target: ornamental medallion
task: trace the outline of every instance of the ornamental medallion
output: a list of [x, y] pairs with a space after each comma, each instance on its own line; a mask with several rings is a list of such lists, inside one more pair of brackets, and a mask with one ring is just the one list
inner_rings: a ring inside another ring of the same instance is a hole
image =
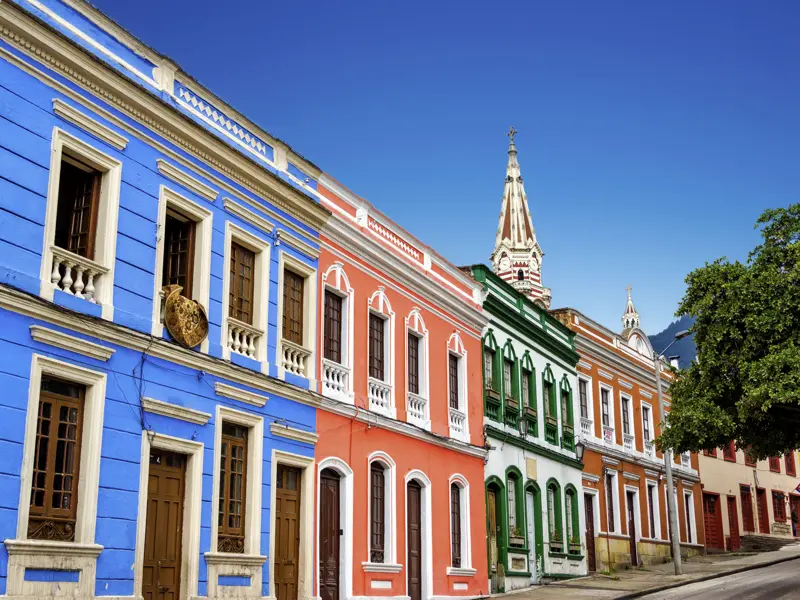
[[208, 320], [205, 310], [197, 301], [189, 299], [181, 295], [182, 286], [174, 284], [163, 288], [165, 296], [164, 321], [166, 327], [172, 338], [184, 347], [193, 348], [202, 342], [208, 336]]

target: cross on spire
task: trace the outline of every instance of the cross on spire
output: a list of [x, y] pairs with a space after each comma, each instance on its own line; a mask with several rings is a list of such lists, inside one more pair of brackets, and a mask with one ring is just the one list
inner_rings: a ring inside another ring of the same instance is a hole
[[628, 297], [632, 296], [631, 295], [632, 287], [630, 284], [626, 287], [626, 289], [628, 293]]
[[512, 127], [514, 126], [511, 126], [509, 131], [506, 135], [510, 138], [510, 143], [514, 145], [514, 136], [519, 132]]

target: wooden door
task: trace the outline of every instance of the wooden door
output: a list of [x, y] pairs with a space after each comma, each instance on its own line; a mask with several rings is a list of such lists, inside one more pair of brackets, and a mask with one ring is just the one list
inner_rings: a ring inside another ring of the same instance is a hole
[[278, 600], [297, 600], [297, 592], [299, 561], [300, 525], [301, 469], [282, 465], [278, 465], [276, 476], [276, 501], [274, 523], [275, 538], [274, 551], [275, 595]]
[[793, 535], [796, 537], [800, 537], [800, 523], [795, 519], [800, 519], [800, 497], [794, 496], [790, 496], [791, 505], [790, 522], [792, 523], [793, 531]]
[[[493, 581], [497, 578], [493, 577], [497, 572], [498, 555], [497, 532], [496, 497], [496, 492], [492, 489], [487, 490], [487, 532], [489, 537], [490, 569], [489, 574]], [[493, 592], [499, 591], [493, 588]]]
[[588, 568], [590, 572], [596, 571], [595, 542], [594, 519], [594, 514], [593, 495], [589, 494], [584, 494], [586, 532], [586, 541]]
[[530, 489], [525, 493], [526, 503], [527, 531], [527, 539], [529, 552], [528, 567], [530, 574], [530, 584], [533, 585], [537, 582], [538, 576], [536, 567], [537, 563], [536, 550], [537, 552], [536, 541], [536, 527], [538, 523], [535, 508], [535, 501], [534, 494]]
[[635, 505], [636, 499], [635, 493], [631, 491], [627, 491], [626, 494], [627, 500], [628, 522], [629, 543], [630, 545], [631, 565], [638, 566], [638, 557], [636, 543]]
[[727, 498], [727, 505], [730, 536], [730, 551], [735, 551], [740, 549], [740, 540], [737, 505], [735, 496], [728, 495]]
[[724, 542], [720, 516], [719, 495], [715, 494], [703, 493], [703, 500], [704, 523], [705, 529], [705, 546], [710, 549], [724, 550]]
[[324, 469], [320, 476], [319, 559], [320, 600], [339, 600], [340, 552], [340, 541], [342, 532], [340, 528], [340, 479], [338, 474], [330, 469]]
[[759, 531], [763, 534], [769, 534], [770, 532], [768, 513], [766, 491], [763, 489], [757, 489], [757, 509], [759, 524]]
[[740, 486], [740, 492], [742, 504], [742, 514], [743, 528], [745, 533], [752, 533], [755, 531], [752, 498], [752, 494], [749, 486]]
[[422, 600], [422, 567], [421, 504], [421, 485], [413, 479], [407, 485], [407, 535], [408, 557], [407, 563], [408, 579], [408, 595], [411, 600]]
[[180, 584], [182, 555], [181, 548], [185, 479], [186, 456], [159, 450], [152, 450], [149, 457], [148, 494], [147, 500], [142, 590], [144, 600], [177, 600], [181, 597]]

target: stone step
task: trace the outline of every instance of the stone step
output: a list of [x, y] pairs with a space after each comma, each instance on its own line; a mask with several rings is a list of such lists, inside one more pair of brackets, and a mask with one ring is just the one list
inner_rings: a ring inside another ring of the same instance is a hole
[[797, 543], [797, 538], [787, 538], [759, 535], [743, 535], [741, 539], [740, 551], [747, 552], [765, 552], [778, 550], [787, 545]]

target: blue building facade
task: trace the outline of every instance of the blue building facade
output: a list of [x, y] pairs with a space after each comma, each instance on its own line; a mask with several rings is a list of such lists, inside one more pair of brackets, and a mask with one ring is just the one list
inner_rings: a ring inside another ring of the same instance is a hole
[[[315, 167], [212, 95], [167, 59], [147, 47], [81, 0], [23, 0], [0, 3], [0, 389], [0, 594], [11, 597], [260, 598], [312, 598], [315, 415], [316, 411], [317, 269], [320, 231], [330, 214], [318, 204]], [[173, 314], [191, 335], [179, 343], [164, 327]]]

